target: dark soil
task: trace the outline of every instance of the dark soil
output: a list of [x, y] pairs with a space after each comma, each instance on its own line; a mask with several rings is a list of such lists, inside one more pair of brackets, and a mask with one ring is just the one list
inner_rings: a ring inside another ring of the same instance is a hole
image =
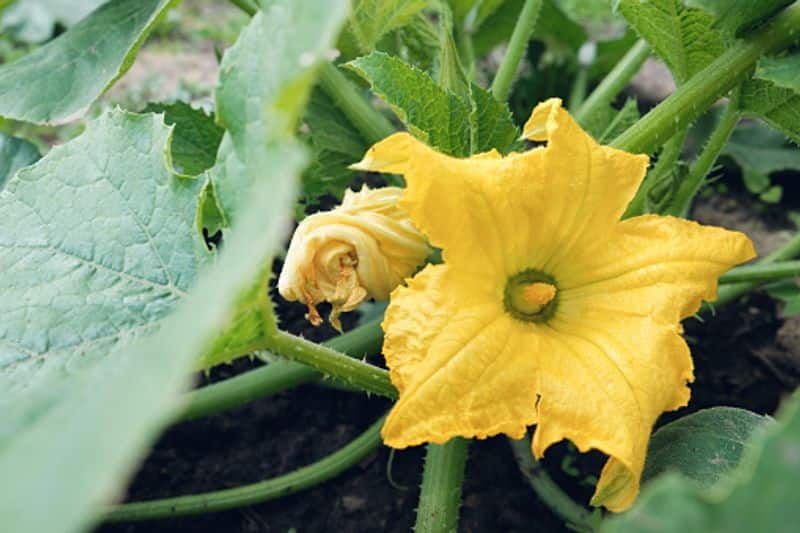
[[[131, 484], [127, 498], [134, 501], [211, 491], [255, 482], [285, 473], [324, 457], [357, 436], [390, 407], [383, 399], [307, 385], [223, 414], [174, 426], [159, 440]], [[388, 451], [384, 447], [341, 476], [302, 493], [247, 508], [192, 517], [98, 527], [97, 533], [220, 532], [407, 532], [413, 524], [424, 449], [420, 448], [396, 453], [391, 473], [395, 486], [387, 478]], [[784, 394], [800, 384], [800, 324], [778, 318], [778, 305], [762, 293], [758, 293], [719, 310], [702, 324], [694, 318], [686, 321], [686, 334], [693, 351], [697, 375], [690, 407], [663, 416], [662, 423], [696, 410], [717, 405], [739, 406], [760, 413], [773, 413]], [[495, 438], [471, 444], [459, 530], [467, 532], [521, 531], [565, 532], [562, 522], [541, 504], [520, 476], [505, 438]], [[560, 444], [548, 452], [544, 462], [554, 479], [580, 501], [587, 502], [603, 459], [598, 453], [581, 456], [568, 444]], [[302, 306], [279, 304], [284, 328], [317, 340], [334, 333], [327, 327], [314, 330], [304, 323]], [[259, 364], [246, 360], [213, 372], [208, 380], [215, 381], [247, 370]], [[346, 317], [351, 326], [356, 317]]]

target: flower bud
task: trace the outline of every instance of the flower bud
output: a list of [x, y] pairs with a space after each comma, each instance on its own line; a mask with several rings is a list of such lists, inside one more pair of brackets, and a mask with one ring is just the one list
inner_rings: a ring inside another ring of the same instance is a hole
[[304, 302], [308, 307], [308, 318], [315, 326], [321, 324], [322, 319], [314, 306], [323, 301], [333, 304], [329, 322], [341, 332], [340, 313], [355, 309], [364, 299], [387, 300], [392, 290], [415, 272], [431, 252], [423, 235], [413, 226], [407, 214], [397, 206], [403, 191], [396, 187], [387, 187], [373, 190], [365, 186], [358, 192], [346, 191], [342, 204], [331, 211], [313, 214], [302, 221], [294, 233], [278, 282], [278, 291], [287, 300]]

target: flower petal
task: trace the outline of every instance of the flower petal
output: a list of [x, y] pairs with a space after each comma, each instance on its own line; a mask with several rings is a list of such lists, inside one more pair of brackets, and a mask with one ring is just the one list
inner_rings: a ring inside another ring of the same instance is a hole
[[408, 211], [415, 225], [428, 236], [433, 245], [443, 248], [445, 261], [456, 268], [500, 279], [530, 268], [555, 273], [575, 249], [595, 246], [606, 239], [637, 189], [644, 175], [649, 159], [599, 145], [562, 109], [560, 100], [553, 99], [537, 106], [528, 124], [533, 138], [547, 141], [547, 146], [501, 158], [497, 152], [489, 152], [464, 159], [455, 158], [439, 153], [404, 133], [396, 134], [375, 145], [356, 168], [403, 173], [408, 187], [399, 205]]
[[520, 439], [529, 425], [535, 422], [538, 385], [538, 374], [531, 350], [536, 351], [537, 341], [530, 329], [504, 312], [500, 295], [483, 291], [479, 280], [460, 274], [449, 266], [437, 265], [427, 267], [410, 281], [408, 287], [395, 289], [383, 325], [385, 331], [384, 352], [393, 382], [400, 392], [400, 399], [393, 408], [381, 433], [387, 446], [402, 448], [426, 442], [443, 443], [455, 435], [484, 438], [501, 432]]
[[554, 319], [550, 323], [551, 330], [543, 337], [541, 365], [541, 398], [538, 408], [538, 422], [532, 446], [535, 456], [540, 457], [548, 446], [563, 439], [570, 439], [582, 452], [594, 448], [606, 453], [610, 458], [601, 475], [593, 501], [594, 505], [603, 505], [613, 511], [621, 511], [630, 506], [637, 495], [650, 432], [658, 416], [665, 410], [687, 404], [689, 393], [686, 383], [692, 378], [692, 363], [688, 347], [679, 334], [679, 326], [660, 323], [648, 317], [626, 317], [590, 310], [579, 320]]
[[[579, 300], [590, 303], [593, 308], [656, 317], [663, 322], [676, 322], [697, 312], [702, 300], [712, 301], [716, 298], [717, 280], [720, 275], [736, 265], [752, 259], [756, 254], [751, 240], [744, 234], [673, 217], [646, 215], [626, 220], [618, 224], [616, 235], [590, 254], [584, 252], [575, 258], [569, 271], [563, 272], [560, 285], [562, 301]], [[577, 306], [573, 312], [578, 315], [584, 311]]]

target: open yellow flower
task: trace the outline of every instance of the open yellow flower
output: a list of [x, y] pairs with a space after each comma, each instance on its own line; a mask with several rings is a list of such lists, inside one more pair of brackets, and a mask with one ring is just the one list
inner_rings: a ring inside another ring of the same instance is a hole
[[619, 221], [645, 174], [649, 158], [601, 146], [575, 123], [556, 98], [537, 105], [523, 132], [526, 138], [548, 144], [504, 157], [494, 151], [461, 160], [438, 153], [405, 133], [398, 133], [373, 146], [357, 168], [404, 174], [408, 186], [400, 202], [433, 245], [443, 248], [444, 265], [429, 266], [393, 292], [383, 325], [385, 332], [384, 354], [400, 396], [385, 424], [382, 435], [389, 446], [401, 448], [427, 442], [442, 443], [455, 436], [483, 438], [502, 433], [521, 439], [529, 425], [537, 424], [531, 450], [539, 458], [550, 444], [569, 438], [582, 452], [595, 447], [609, 456], [592, 501], [616, 512], [629, 507], [637, 494], [650, 432], [660, 413], [686, 405], [694, 369], [688, 347], [681, 335], [680, 320], [696, 312], [702, 300], [715, 299], [718, 275], [755, 255], [751, 241], [743, 234], [670, 217], [648, 215]]
[[392, 290], [415, 271], [425, 260], [430, 250], [423, 235], [413, 226], [407, 214], [396, 205], [403, 191], [396, 187], [373, 189], [365, 186], [358, 192], [346, 191], [341, 205], [330, 211], [316, 213], [304, 219], [294, 233], [278, 282], [278, 290], [286, 300], [306, 302], [309, 310], [308, 318], [315, 325], [321, 324], [322, 320], [315, 306], [324, 301], [333, 304], [329, 322], [340, 331], [339, 313], [353, 310], [366, 299], [387, 300]]

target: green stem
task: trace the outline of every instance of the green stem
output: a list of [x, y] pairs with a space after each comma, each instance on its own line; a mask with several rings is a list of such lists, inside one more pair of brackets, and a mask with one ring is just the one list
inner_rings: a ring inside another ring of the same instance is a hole
[[[758, 282], [749, 282], [731, 283], [719, 288], [717, 298], [712, 304], [704, 304], [701, 312], [711, 311], [714, 307], [723, 305], [737, 299], [758, 285]], [[777, 250], [766, 256], [755, 264], [757, 265], [767, 265], [783, 261], [787, 261], [800, 255], [800, 231], [795, 236], [784, 245]]]
[[359, 91], [357, 87], [333, 64], [326, 62], [321, 65], [319, 72], [319, 83], [323, 90], [363, 136], [368, 143], [373, 144], [393, 134], [396, 130], [389, 120], [369, 103]]
[[570, 113], [575, 114], [582, 105], [586, 96], [587, 85], [588, 81], [588, 67], [584, 66], [580, 66], [571, 89], [568, 104], [568, 109]]
[[582, 124], [594, 113], [605, 106], [609, 105], [624, 88], [639, 70], [644, 62], [650, 54], [650, 48], [644, 40], [638, 40], [586, 99], [580, 107], [576, 114], [577, 121]]
[[666, 213], [676, 216], [686, 216], [693, 200], [700, 190], [707, 176], [712, 169], [716, 161], [742, 116], [742, 112], [738, 105], [739, 91], [734, 89], [731, 99], [708, 141], [706, 145], [692, 166], [689, 173], [682, 182]]
[[139, 521], [214, 512], [256, 504], [298, 492], [326, 481], [358, 463], [381, 444], [380, 431], [385, 418], [381, 418], [357, 438], [330, 455], [310, 465], [281, 476], [260, 482], [235, 488], [199, 494], [156, 500], [124, 504], [112, 507], [105, 513], [104, 522], [115, 522]]
[[651, 153], [679, 130], [686, 127], [720, 97], [729, 91], [744, 79], [763, 55], [780, 51], [797, 41], [800, 35], [800, 2], [796, 2], [775, 17], [771, 23], [748, 39], [737, 42], [704, 69], [684, 84], [674, 93], [651, 111], [633, 126], [613, 141], [612, 146], [634, 153]]
[[328, 376], [339, 379], [347, 384], [358, 388], [364, 391], [378, 394], [393, 399], [397, 399], [397, 391], [392, 384], [387, 371], [370, 364], [351, 358], [325, 346], [319, 345], [296, 336], [280, 331], [273, 337], [265, 340], [265, 348], [279, 355], [311, 367]]
[[542, 4], [542, 0], [526, 0], [524, 4], [510, 39], [505, 56], [496, 74], [490, 89], [495, 98], [499, 101], [503, 102], [507, 101], [520, 62], [524, 54], [531, 35], [535, 27]]
[[[289, 361], [278, 361], [215, 384], [200, 388], [188, 394], [188, 402], [180, 417], [180, 421], [192, 420], [214, 414], [246, 404], [256, 399], [262, 398], [322, 378], [322, 374], [304, 365]], [[382, 340], [382, 332], [379, 318], [323, 343], [326, 346], [354, 357], [359, 357], [380, 352]]]
[[687, 134], [687, 128], [682, 128], [666, 142], [653, 169], [649, 172], [624, 214], [622, 218], [627, 218], [640, 215], [648, 211], [648, 200], [651, 191], [656, 184], [660, 183], [662, 179], [671, 179], [668, 175], [674, 168], [680, 157], [685, 139]]
[[759, 283], [778, 280], [793, 277], [800, 276], [800, 262], [799, 260], [781, 262], [751, 265], [738, 267], [721, 276], [719, 280], [720, 283], [733, 283], [746, 282]]
[[462, 487], [468, 451], [469, 440], [457, 437], [442, 445], [428, 443], [416, 521], [414, 528], [415, 533], [448, 533], [457, 531]]
[[526, 437], [520, 440], [508, 439], [519, 468], [521, 472], [542, 502], [576, 531], [587, 532], [594, 531], [596, 527], [592, 514], [585, 508], [572, 500], [549, 476], [542, 466], [532, 455], [530, 438]]
[[258, 6], [250, 0], [229, 0], [232, 4], [239, 8], [244, 12], [251, 16], [253, 16], [258, 10]]
[[461, 61], [466, 68], [466, 76], [469, 81], [474, 81], [476, 74], [476, 62], [473, 43], [472, 34], [465, 29], [457, 27], [455, 30], [456, 43], [458, 48]]

